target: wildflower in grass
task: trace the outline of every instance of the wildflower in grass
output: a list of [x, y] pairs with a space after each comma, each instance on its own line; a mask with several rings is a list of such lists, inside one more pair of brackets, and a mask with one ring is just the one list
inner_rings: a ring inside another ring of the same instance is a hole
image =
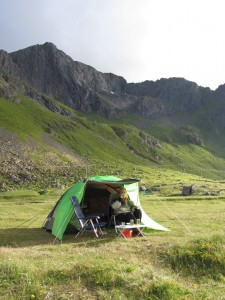
[[180, 247], [176, 246], [168, 251], [165, 258], [171, 265], [174, 270], [182, 271], [197, 275], [210, 276], [215, 279], [216, 278], [218, 279], [224, 276], [224, 262], [223, 241], [218, 239], [216, 243], [212, 237], [212, 241], [193, 241], [188, 244], [184, 247]]
[[30, 299], [35, 299], [36, 297], [33, 293], [30, 297]]

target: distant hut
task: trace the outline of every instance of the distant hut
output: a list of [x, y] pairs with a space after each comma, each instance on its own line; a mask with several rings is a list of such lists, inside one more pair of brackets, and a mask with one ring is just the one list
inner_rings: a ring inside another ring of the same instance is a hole
[[193, 185], [189, 186], [184, 186], [182, 190], [182, 195], [184, 196], [188, 196], [192, 195], [193, 191], [195, 187], [196, 186]]

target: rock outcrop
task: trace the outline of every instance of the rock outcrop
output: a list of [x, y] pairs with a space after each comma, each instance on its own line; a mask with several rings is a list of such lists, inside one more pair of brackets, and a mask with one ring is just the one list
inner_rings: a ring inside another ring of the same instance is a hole
[[[94, 113], [109, 118], [117, 118], [132, 113], [151, 119], [162, 117], [172, 117], [180, 113], [184, 113], [187, 125], [188, 123], [190, 114], [200, 112], [201, 118], [200, 122], [205, 123], [207, 119], [210, 124], [217, 122], [220, 126], [225, 124], [224, 117], [225, 87], [221, 86], [215, 91], [199, 86], [195, 83], [181, 78], [176, 78], [162, 79], [155, 81], [147, 81], [140, 83], [127, 83], [123, 77], [108, 73], [99, 72], [92, 67], [76, 61], [57, 48], [51, 43], [44, 43], [46, 44], [33, 46], [9, 54], [3, 50], [0, 51], [0, 67], [5, 71], [22, 80], [34, 88], [39, 93], [48, 95], [70, 107], [83, 112], [90, 113]], [[4, 88], [1, 83], [0, 88], [0, 93], [5, 97], [10, 97]], [[51, 107], [50, 103], [45, 99], [39, 99], [37, 100], [41, 102], [46, 106]]]
[[[72, 182], [71, 173], [76, 177], [73, 170], [78, 168], [84, 164], [83, 160], [75, 153], [64, 145], [60, 144], [50, 137], [48, 135], [42, 136], [43, 145], [32, 139], [28, 139], [26, 142], [20, 141], [17, 135], [11, 133], [0, 127], [0, 139], [1, 143], [0, 152], [0, 163], [1, 167], [0, 170], [0, 191], [6, 191], [15, 188], [19, 188], [23, 186], [28, 186], [32, 183], [35, 187], [35, 185], [42, 187], [54, 186], [56, 182], [55, 178], [56, 173], [62, 184], [66, 184], [66, 182], [70, 177]], [[65, 155], [70, 162], [69, 164], [64, 160], [60, 158]], [[45, 153], [45, 158], [43, 161], [43, 153]]]
[[18, 101], [17, 96], [16, 98], [17, 93], [23, 94], [23, 95], [28, 97], [34, 100], [40, 104], [46, 107], [50, 110], [59, 114], [64, 115], [71, 115], [70, 111], [62, 107], [48, 97], [39, 93], [31, 87], [27, 85], [27, 84], [17, 80], [18, 79], [14, 78], [3, 71], [0, 70], [0, 98], [3, 98], [11, 100], [15, 102]]
[[[116, 117], [117, 115], [121, 115], [120, 111], [120, 107], [117, 94], [125, 91], [126, 83], [125, 79], [110, 73], [106, 74], [100, 72], [89, 66], [79, 62], [73, 61], [68, 55], [57, 49], [52, 43], [46, 43], [43, 45], [38, 45], [14, 52], [9, 54], [4, 51], [0, 50], [0, 66], [6, 71], [21, 79], [39, 91], [52, 97], [75, 109], [85, 112], [95, 112], [101, 115]], [[127, 102], [126, 96], [122, 105]]]
[[127, 93], [141, 97], [150, 97], [165, 100], [166, 104], [171, 107], [175, 111], [189, 111], [198, 109], [212, 101], [213, 92], [208, 88], [204, 88], [197, 85], [196, 83], [188, 81], [182, 78], [170, 78], [168, 79], [160, 79], [155, 82], [151, 81], [147, 81], [140, 83], [129, 83], [127, 86]]

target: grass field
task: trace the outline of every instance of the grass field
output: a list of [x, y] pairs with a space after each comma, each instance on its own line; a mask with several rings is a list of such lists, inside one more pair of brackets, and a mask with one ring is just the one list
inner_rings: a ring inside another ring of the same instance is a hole
[[144, 209], [154, 220], [169, 228], [171, 232], [162, 232], [156, 231], [146, 232], [146, 236], [128, 239], [117, 238], [113, 230], [105, 230], [105, 235], [98, 239], [88, 233], [74, 240], [74, 235], [66, 235], [61, 244], [55, 241], [52, 235], [42, 230], [41, 227], [48, 213], [60, 195], [57, 189], [41, 195], [34, 191], [24, 191], [1, 193], [0, 198], [0, 299], [122, 299], [225, 299], [225, 239], [224, 235], [225, 201], [224, 197], [193, 197], [185, 198], [173, 197], [169, 200], [164, 198], [151, 195], [142, 195], [141, 198]]

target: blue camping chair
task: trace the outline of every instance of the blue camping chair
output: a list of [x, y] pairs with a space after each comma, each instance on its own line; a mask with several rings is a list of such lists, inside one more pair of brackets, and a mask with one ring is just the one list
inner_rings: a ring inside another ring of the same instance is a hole
[[82, 211], [79, 203], [77, 198], [75, 196], [71, 196], [70, 198], [72, 202], [75, 215], [76, 216], [78, 220], [80, 225], [80, 229], [75, 237], [75, 238], [79, 235], [81, 235], [88, 229], [93, 231], [97, 238], [99, 237], [99, 234], [103, 234], [101, 227], [105, 226], [108, 223], [104, 222], [99, 222], [100, 216], [96, 214], [92, 215], [84, 215]]

